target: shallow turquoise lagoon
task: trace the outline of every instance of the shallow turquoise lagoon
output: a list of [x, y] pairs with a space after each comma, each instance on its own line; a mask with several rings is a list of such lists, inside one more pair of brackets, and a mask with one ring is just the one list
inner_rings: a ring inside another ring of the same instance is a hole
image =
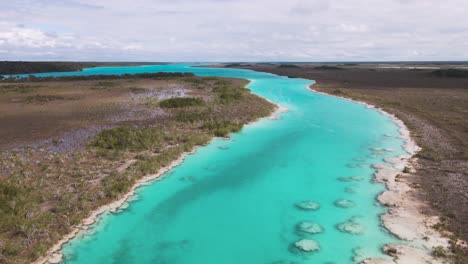
[[[187, 156], [184, 162], [161, 179], [139, 189], [135, 200], [121, 213], [103, 215], [94, 228], [71, 241], [63, 249], [66, 263], [159, 263], [180, 264], [345, 263], [354, 263], [367, 257], [385, 257], [381, 252], [382, 245], [397, 240], [381, 226], [379, 215], [385, 211], [376, 201], [376, 196], [384, 190], [384, 186], [373, 182], [371, 164], [382, 161], [384, 157], [401, 155], [402, 140], [388, 135], [398, 136], [398, 128], [386, 117], [362, 105], [312, 92], [306, 87], [314, 82], [309, 80], [288, 78], [249, 70], [194, 68], [186, 64], [172, 64], [155, 66], [94, 68], [79, 72], [38, 74], [39, 76], [58, 75], [111, 74], [152, 72], [192, 72], [201, 76], [240, 77], [252, 80], [248, 87], [252, 92], [290, 109], [277, 120], [265, 119], [247, 126], [239, 133], [233, 134], [230, 140], [216, 139], [209, 145], [198, 149], [195, 154]], [[320, 244], [320, 250], [312, 253], [300, 252], [293, 244], [300, 239], [313, 239]], [[318, 234], [308, 234], [298, 231], [297, 226], [302, 220], [320, 224], [324, 231]], [[360, 234], [353, 234], [340, 231], [337, 225], [351, 220], [355, 222]], [[300, 210], [295, 204], [304, 201], [313, 201], [321, 205], [319, 210]], [[336, 207], [335, 200], [349, 199], [356, 205], [348, 208]], [[371, 147], [394, 148], [397, 152], [374, 152]], [[356, 176], [352, 181], [345, 177]]]

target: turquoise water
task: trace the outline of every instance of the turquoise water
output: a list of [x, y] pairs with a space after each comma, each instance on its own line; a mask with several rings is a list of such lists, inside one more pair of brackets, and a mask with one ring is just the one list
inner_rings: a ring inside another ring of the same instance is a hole
[[[384, 186], [373, 182], [371, 164], [382, 161], [383, 157], [396, 156], [402, 153], [402, 140], [387, 135], [398, 136], [398, 128], [386, 117], [362, 105], [312, 92], [306, 88], [313, 81], [283, 77], [249, 70], [193, 68], [188, 65], [160, 65], [137, 67], [93, 68], [80, 72], [37, 74], [40, 76], [59, 75], [113, 74], [163, 71], [174, 72], [192, 72], [201, 76], [240, 77], [252, 80], [248, 87], [252, 92], [288, 108], [277, 121], [265, 119], [247, 126], [239, 133], [233, 134], [230, 140], [216, 139], [209, 145], [201, 148], [161, 179], [139, 189], [135, 200], [123, 212], [103, 215], [93, 229], [66, 244], [62, 250], [66, 263], [129, 263], [212, 264], [312, 263], [353, 263], [366, 257], [384, 257], [380, 250], [384, 244], [397, 241], [381, 226], [379, 215], [385, 211], [376, 201], [376, 196], [384, 190]], [[303, 238], [312, 238], [320, 244], [320, 250], [313, 253], [300, 252], [292, 244]], [[314, 221], [323, 227], [324, 233], [308, 235], [297, 231], [297, 224], [303, 221]], [[340, 231], [336, 225], [354, 219], [363, 229], [361, 234], [352, 234]], [[315, 211], [300, 210], [294, 205], [303, 201], [313, 201], [320, 204], [320, 209]], [[334, 205], [337, 199], [348, 199], [356, 205], [350, 208], [341, 208]], [[396, 152], [372, 152], [371, 147], [395, 148]], [[362, 181], [342, 181], [339, 177], [362, 176]], [[352, 259], [358, 251], [361, 258]]]

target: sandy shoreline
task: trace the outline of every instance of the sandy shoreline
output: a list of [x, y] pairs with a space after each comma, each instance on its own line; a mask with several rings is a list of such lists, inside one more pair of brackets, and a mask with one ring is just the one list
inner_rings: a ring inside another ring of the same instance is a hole
[[151, 182], [152, 181], [157, 179], [169, 171], [182, 163], [186, 156], [195, 152], [196, 148], [189, 152], [185, 152], [177, 159], [173, 161], [167, 166], [162, 168], [158, 173], [146, 176], [138, 180], [131, 188], [129, 192], [128, 192], [119, 199], [109, 204], [103, 206], [91, 212], [92, 213], [68, 234], [47, 251], [46, 256], [40, 258], [34, 262], [34, 264], [51, 263], [59, 263], [62, 259], [62, 254], [59, 252], [65, 244], [78, 235], [79, 231], [86, 230], [91, 226], [96, 223], [96, 220], [103, 214], [107, 212], [115, 213], [120, 209], [124, 207], [126, 202], [135, 195], [135, 191], [140, 187]]
[[336, 97], [364, 105], [368, 108], [377, 110], [381, 114], [390, 118], [399, 128], [400, 135], [398, 137], [404, 140], [404, 148], [406, 154], [393, 158], [386, 158], [383, 163], [371, 165], [376, 171], [374, 174], [375, 180], [386, 185], [387, 190], [378, 196], [377, 200], [383, 205], [389, 208], [388, 212], [381, 216], [382, 223], [388, 231], [400, 239], [411, 243], [406, 244], [398, 243], [385, 245], [382, 250], [388, 255], [393, 257], [393, 261], [385, 259], [373, 258], [364, 260], [362, 263], [371, 264], [390, 264], [447, 263], [442, 259], [433, 257], [431, 253], [433, 248], [441, 246], [447, 250], [450, 240], [431, 227], [440, 221], [438, 216], [431, 216], [423, 214], [421, 209], [427, 205], [413, 194], [418, 191], [411, 186], [409, 181], [407, 180], [418, 166], [417, 160], [414, 156], [420, 149], [410, 135], [410, 131], [402, 121], [392, 114], [388, 113], [381, 109], [365, 102], [353, 100], [349, 98], [329, 94], [314, 90], [311, 84], [308, 88], [317, 93]]
[[[191, 151], [182, 153], [177, 159], [173, 161], [167, 166], [162, 168], [155, 174], [145, 176], [137, 181], [130, 189], [130, 190], [119, 199], [109, 204], [104, 205], [93, 211], [90, 214], [87, 218], [83, 220], [81, 224], [77, 226], [49, 249], [45, 255], [32, 263], [35, 264], [43, 264], [50, 263], [48, 264], [60, 263], [63, 258], [61, 251], [64, 245], [77, 236], [81, 231], [90, 229], [88, 228], [95, 224], [99, 217], [108, 212], [115, 213], [125, 209], [131, 198], [134, 197], [136, 190], [140, 187], [148, 184], [160, 178], [166, 173], [178, 166], [185, 160], [186, 156], [196, 152], [197, 148], [202, 146], [196, 146]], [[254, 123], [263, 119], [275, 120], [280, 118], [281, 113], [287, 112], [288, 109], [271, 101], [267, 100], [268, 101], [276, 106], [275, 110], [269, 116], [257, 119], [244, 125], [245, 126]], [[211, 141], [207, 143], [207, 145], [211, 143]]]

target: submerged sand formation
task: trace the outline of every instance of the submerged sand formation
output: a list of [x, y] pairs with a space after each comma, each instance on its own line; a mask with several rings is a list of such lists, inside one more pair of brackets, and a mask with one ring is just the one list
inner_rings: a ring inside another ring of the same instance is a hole
[[280, 261], [276, 261], [269, 264], [297, 264], [297, 262], [284, 260], [278, 260]]
[[317, 203], [313, 201], [304, 201], [296, 204], [296, 207], [303, 210], [318, 210], [320, 208], [320, 204]]
[[362, 181], [365, 179], [363, 177], [355, 176], [351, 176], [349, 177], [339, 177], [338, 180], [344, 182]]
[[387, 165], [379, 163], [375, 164], [373, 164], [370, 166], [374, 169], [382, 169], [388, 167]]
[[384, 159], [384, 161], [391, 164], [394, 168], [398, 170], [402, 170], [405, 168], [406, 164], [406, 160], [407, 160], [406, 156], [400, 156], [398, 157], [388, 157]]
[[185, 176], [178, 179], [181, 181], [192, 182], [192, 183], [197, 181], [197, 178], [193, 176]]
[[366, 166], [366, 164], [356, 163], [352, 163], [345, 165], [349, 168], [362, 168]]
[[316, 234], [321, 233], [325, 230], [323, 228], [320, 224], [313, 222], [302, 222], [298, 224], [297, 229], [302, 232], [310, 234]]
[[337, 227], [341, 232], [348, 233], [354, 235], [361, 235], [365, 232], [365, 228], [361, 224], [357, 223], [355, 218], [353, 218], [348, 221], [343, 223], [338, 224]]
[[375, 147], [371, 147], [370, 149], [375, 152], [394, 152], [397, 151], [393, 148], [385, 148]]
[[334, 202], [335, 206], [342, 208], [350, 208], [355, 206], [356, 205], [353, 201], [345, 199], [341, 199]]
[[355, 263], [360, 263], [366, 259], [365, 255], [366, 255], [363, 249], [364, 248], [358, 247], [353, 249], [353, 256], [352, 258]]
[[294, 246], [300, 250], [304, 252], [314, 252], [320, 250], [320, 246], [318, 242], [312, 239], [302, 239], [294, 243]]
[[364, 162], [366, 161], [366, 158], [362, 157], [357, 157], [352, 159], [355, 161], [362, 162]]

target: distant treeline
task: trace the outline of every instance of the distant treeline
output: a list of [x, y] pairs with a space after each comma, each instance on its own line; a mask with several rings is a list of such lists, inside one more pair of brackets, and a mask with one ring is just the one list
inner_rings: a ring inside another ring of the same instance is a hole
[[36, 62], [14, 61], [0, 61], [0, 75], [23, 74], [37, 73], [50, 72], [60, 72], [75, 71], [79, 71], [85, 68], [93, 67], [106, 66], [132, 66], [139, 65], [156, 64], [158, 63], [138, 62]]
[[301, 68], [297, 65], [293, 64], [282, 64], [277, 67], [279, 68]]
[[321, 66], [316, 67], [313, 69], [320, 70], [344, 70], [346, 69], [339, 67], [335, 66], [331, 66], [323, 65]]
[[163, 72], [156, 73], [147, 73], [133, 74], [111, 75], [86, 75], [68, 76], [46, 77], [37, 77], [33, 75], [30, 75], [26, 77], [12, 77], [0, 79], [1, 82], [27, 82], [36, 81], [34, 82], [43, 81], [62, 81], [97, 80], [104, 80], [127, 79], [145, 78], [158, 79], [168, 78], [185, 77], [192, 77], [196, 76], [192, 73]]
[[460, 78], [468, 78], [468, 71], [464, 70], [454, 69], [441, 69], [432, 72], [432, 75], [439, 77], [443, 77]]
[[237, 63], [232, 63], [228, 64], [225, 64], [224, 67], [230, 67], [234, 68], [239, 67], [247, 67], [252, 66], [251, 64]]

